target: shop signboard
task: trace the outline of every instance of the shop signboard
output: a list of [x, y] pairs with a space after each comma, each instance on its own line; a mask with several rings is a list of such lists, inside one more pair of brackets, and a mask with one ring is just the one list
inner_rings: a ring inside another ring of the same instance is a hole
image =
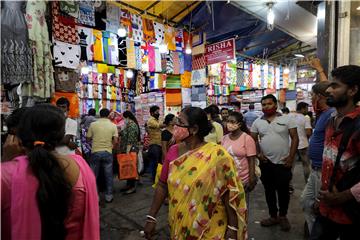
[[212, 44], [206, 46], [206, 50], [205, 54], [206, 64], [208, 65], [226, 61], [230, 60], [235, 59], [235, 39], [233, 38], [231, 39]]

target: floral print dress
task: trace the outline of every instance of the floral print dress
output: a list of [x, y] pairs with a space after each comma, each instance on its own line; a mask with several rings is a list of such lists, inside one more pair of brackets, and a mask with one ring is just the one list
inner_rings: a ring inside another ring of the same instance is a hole
[[195, 150], [183, 155], [170, 163], [168, 179], [169, 201], [169, 222], [171, 229], [171, 239], [181, 240], [200, 239], [219, 240], [225, 238], [225, 234], [227, 227], [227, 214], [222, 200], [222, 196], [229, 191], [229, 206], [234, 209], [237, 215], [238, 223], [238, 233], [237, 240], [246, 239], [247, 235], [246, 220], [246, 206], [244, 189], [239, 178], [237, 178], [233, 160], [222, 146], [212, 143], [208, 143], [197, 150]]
[[48, 29], [45, 18], [46, 6], [47, 2], [43, 1], [29, 1], [26, 8], [26, 19], [29, 35], [30, 44], [32, 49], [33, 57], [33, 68], [34, 82], [31, 84], [26, 84], [23, 86], [22, 93], [23, 96], [35, 97], [43, 99], [47, 99], [52, 97], [55, 91], [55, 86], [52, 62], [52, 57], [50, 48], [51, 44], [49, 37]]

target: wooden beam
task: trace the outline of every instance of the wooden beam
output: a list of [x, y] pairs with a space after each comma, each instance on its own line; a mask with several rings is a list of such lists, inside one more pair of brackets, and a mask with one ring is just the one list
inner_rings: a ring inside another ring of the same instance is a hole
[[177, 13], [168, 20], [171, 21], [173, 20], [187, 10], [191, 11], [193, 10], [190, 10], [193, 6], [199, 3], [201, 3], [201, 1], [193, 1], [192, 3], [181, 10], [181, 11]]
[[139, 14], [142, 15], [155, 6], [159, 3], [160, 3], [160, 0], [157, 0], [154, 2], [144, 10]]

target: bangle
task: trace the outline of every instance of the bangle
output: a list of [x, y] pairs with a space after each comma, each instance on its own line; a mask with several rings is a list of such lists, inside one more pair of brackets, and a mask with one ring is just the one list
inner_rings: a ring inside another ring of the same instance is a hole
[[155, 223], [156, 224], [158, 222], [150, 219], [147, 219], [146, 222], [151, 223]]
[[154, 217], [150, 215], [146, 215], [147, 218], [153, 220], [155, 222], [157, 222], [157, 219]]
[[238, 232], [238, 229], [235, 227], [228, 225], [227, 224], [227, 228], [233, 231]]
[[231, 238], [226, 239], [229, 240], [235, 240], [237, 239]]

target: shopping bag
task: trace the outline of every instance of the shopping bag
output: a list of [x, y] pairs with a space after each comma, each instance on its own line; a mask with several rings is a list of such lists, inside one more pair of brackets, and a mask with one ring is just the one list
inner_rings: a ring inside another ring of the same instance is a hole
[[137, 169], [139, 174], [141, 174], [143, 172], [144, 168], [144, 164], [142, 150], [140, 147], [140, 149], [137, 156], [138, 159], [137, 164]]
[[119, 164], [119, 179], [121, 180], [134, 179], [138, 179], [137, 160], [137, 153], [135, 152], [128, 152], [130, 153], [125, 153], [117, 154], [117, 160]]

